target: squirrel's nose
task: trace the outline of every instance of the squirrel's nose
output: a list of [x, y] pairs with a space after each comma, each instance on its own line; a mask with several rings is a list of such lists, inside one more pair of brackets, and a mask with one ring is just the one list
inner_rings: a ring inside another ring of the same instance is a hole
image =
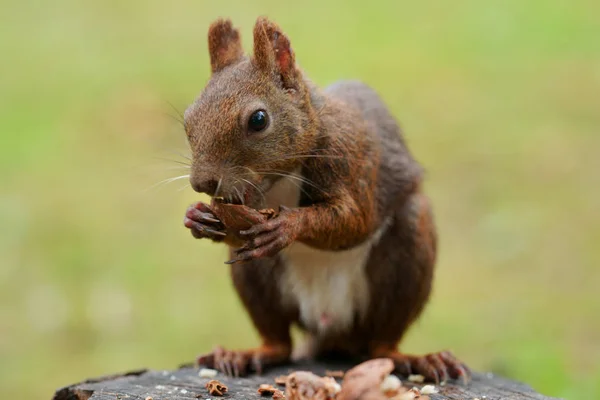
[[196, 192], [205, 193], [211, 196], [215, 195], [218, 185], [218, 181], [214, 179], [208, 179], [206, 180], [194, 181], [190, 183], [192, 187]]

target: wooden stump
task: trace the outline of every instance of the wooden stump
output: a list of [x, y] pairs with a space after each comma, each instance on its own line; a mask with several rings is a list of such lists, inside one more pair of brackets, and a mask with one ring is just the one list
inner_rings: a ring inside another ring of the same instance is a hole
[[[168, 400], [220, 399], [238, 400], [247, 399], [270, 399], [270, 396], [260, 396], [257, 391], [260, 384], [271, 384], [275, 386], [274, 378], [298, 370], [310, 371], [322, 376], [326, 370], [349, 370], [352, 366], [347, 364], [307, 363], [300, 363], [267, 370], [262, 376], [253, 375], [243, 378], [229, 378], [220, 373], [214, 378], [204, 378], [199, 376], [199, 368], [185, 367], [170, 371], [140, 370], [122, 374], [91, 379], [59, 389], [54, 395], [53, 400], [113, 400], [136, 399]], [[442, 386], [436, 386], [440, 393], [428, 395], [432, 400], [453, 399], [469, 399], [491, 400], [510, 399], [545, 400], [554, 399], [534, 392], [529, 386], [486, 373], [474, 373], [472, 381], [466, 386], [459, 382], [452, 382]], [[210, 396], [204, 385], [211, 379], [216, 379], [228, 386], [228, 392], [222, 397]], [[407, 382], [401, 378], [405, 385], [420, 387], [424, 385]]]

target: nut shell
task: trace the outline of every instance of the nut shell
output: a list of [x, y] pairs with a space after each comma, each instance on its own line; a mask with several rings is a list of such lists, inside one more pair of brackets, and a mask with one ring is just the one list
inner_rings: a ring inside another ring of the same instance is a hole
[[214, 198], [211, 203], [211, 208], [216, 217], [220, 220], [228, 231], [238, 235], [240, 231], [248, 229], [257, 224], [263, 223], [277, 215], [274, 209], [266, 209], [258, 210], [244, 205], [230, 204], [225, 202], [220, 199]]

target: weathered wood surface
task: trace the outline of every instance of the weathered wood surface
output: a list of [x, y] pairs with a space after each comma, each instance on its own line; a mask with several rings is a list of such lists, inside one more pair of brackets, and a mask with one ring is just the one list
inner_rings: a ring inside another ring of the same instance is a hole
[[[229, 378], [219, 373], [216, 378], [199, 378], [199, 368], [184, 367], [177, 370], [169, 371], [139, 370], [123, 374], [92, 379], [60, 389], [55, 394], [52, 400], [94, 400], [145, 399], [150, 396], [153, 400], [168, 400], [222, 399], [227, 400], [270, 399], [270, 396], [262, 397], [256, 392], [260, 384], [266, 383], [275, 385], [274, 378], [294, 371], [305, 370], [324, 376], [325, 370], [347, 370], [352, 366], [339, 364], [310, 363], [312, 364], [297, 364], [271, 369], [261, 376], [254, 375], [244, 378]], [[526, 385], [489, 374], [475, 373], [471, 382], [466, 386], [459, 382], [449, 383], [444, 386], [435, 386], [441, 391], [437, 394], [429, 395], [432, 400], [452, 399], [509, 400], [545, 400], [554, 399], [537, 393]], [[229, 389], [228, 393], [222, 397], [210, 396], [204, 386], [211, 379], [217, 379], [227, 385]], [[405, 382], [411, 386], [421, 387], [422, 385]]]

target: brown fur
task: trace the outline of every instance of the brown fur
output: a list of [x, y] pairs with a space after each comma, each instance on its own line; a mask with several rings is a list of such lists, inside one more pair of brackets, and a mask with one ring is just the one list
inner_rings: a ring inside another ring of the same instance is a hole
[[[423, 310], [431, 292], [437, 240], [429, 199], [419, 190], [423, 171], [409, 152], [396, 122], [375, 92], [360, 82], [340, 82], [322, 91], [313, 85], [297, 66], [289, 40], [276, 24], [260, 17], [254, 27], [254, 57], [242, 57], [239, 49], [239, 36], [230, 23], [221, 21], [210, 27], [209, 40], [213, 75], [199, 99], [186, 110], [185, 121], [193, 156], [191, 182], [194, 187], [203, 187], [205, 180], [220, 180], [217, 195], [246, 202], [256, 207], [265, 205], [260, 192], [267, 192], [284, 174], [300, 171], [302, 192], [296, 207], [282, 209], [280, 216], [247, 230], [247, 243], [240, 249], [231, 248], [233, 283], [266, 347], [236, 354], [244, 360], [236, 365], [243, 374], [251, 359], [264, 365], [287, 360], [291, 351], [290, 324], [304, 326], [297, 307], [284, 303], [279, 288], [286, 262], [279, 252], [295, 242], [334, 252], [352, 248], [368, 240], [377, 230], [385, 225], [383, 236], [372, 245], [365, 268], [371, 300], [365, 317], [356, 316], [351, 328], [317, 339], [317, 352], [340, 351], [362, 357], [391, 356], [401, 368], [407, 363], [430, 378], [435, 378], [441, 357], [428, 363], [422, 358], [402, 355], [394, 351], [402, 336]], [[221, 240], [226, 230], [214, 222], [208, 206], [200, 204], [191, 207], [201, 213], [188, 210], [186, 225], [195, 236]], [[272, 118], [265, 132], [249, 133], [245, 125], [255, 109], [265, 109]], [[199, 360], [226, 369], [231, 355], [215, 357], [215, 353]], [[461, 372], [460, 367], [446, 369]]]
[[239, 32], [233, 28], [231, 21], [221, 19], [214, 22], [209, 28], [208, 41], [212, 72], [215, 73], [232, 64], [240, 60], [243, 56], [243, 50], [241, 44]]

